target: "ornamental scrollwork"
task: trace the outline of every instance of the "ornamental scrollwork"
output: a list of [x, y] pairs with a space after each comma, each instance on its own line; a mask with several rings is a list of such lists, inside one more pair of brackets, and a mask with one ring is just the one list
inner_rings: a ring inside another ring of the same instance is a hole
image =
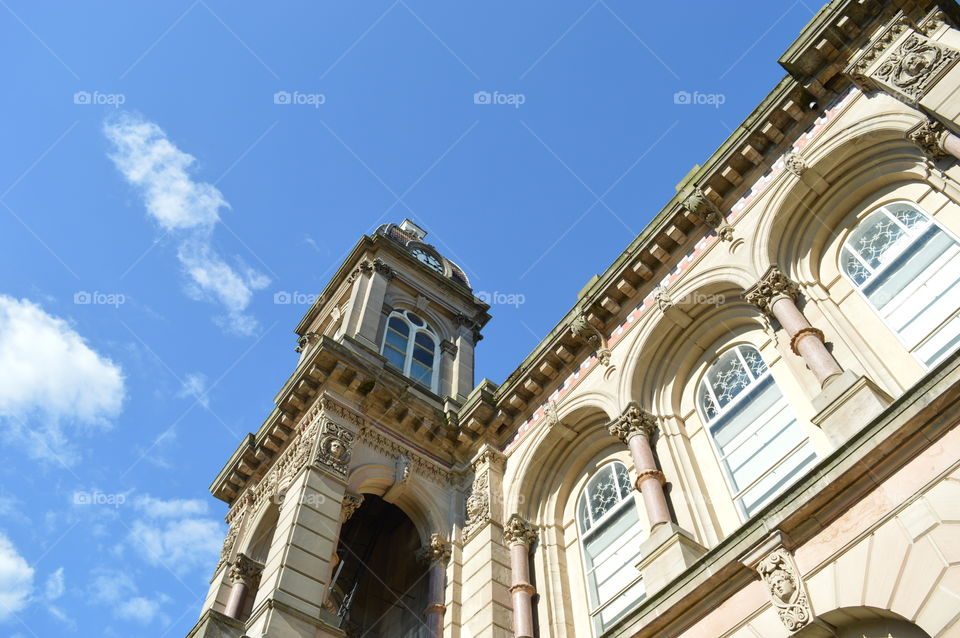
[[431, 536], [427, 545], [419, 549], [416, 556], [419, 560], [426, 563], [431, 566], [435, 564], [447, 564], [451, 558], [452, 552], [452, 545], [447, 541], [438, 533], [433, 533]]
[[907, 131], [907, 138], [916, 145], [934, 162], [938, 161], [948, 156], [943, 145], [944, 140], [949, 133], [945, 126], [938, 121], [929, 118], [922, 121], [918, 124]]
[[873, 76], [893, 86], [914, 101], [918, 101], [926, 92], [930, 84], [955, 63], [960, 52], [943, 46], [917, 34], [913, 34], [908, 36], [895, 52], [882, 62], [873, 74]]
[[243, 553], [238, 553], [230, 569], [229, 576], [232, 584], [242, 583], [251, 589], [255, 589], [259, 584], [260, 578], [264, 569], [264, 565], [252, 559]]
[[692, 193], [683, 200], [682, 207], [697, 217], [706, 225], [717, 232], [718, 236], [723, 240], [733, 240], [733, 229], [726, 221], [725, 217], [716, 205], [711, 201], [700, 187], [695, 187]]
[[787, 171], [799, 177], [806, 171], [806, 163], [800, 155], [794, 152], [789, 152], [784, 159], [784, 165]]
[[362, 504], [364, 500], [364, 496], [361, 494], [353, 494], [347, 493], [344, 497], [341, 506], [341, 512], [340, 519], [341, 523], [346, 523], [353, 515]]
[[320, 437], [320, 441], [315, 462], [319, 465], [328, 469], [341, 476], [347, 476], [351, 454], [351, 448], [356, 436], [349, 430], [329, 420], [324, 425]]
[[470, 491], [465, 503], [466, 516], [464, 526], [464, 534], [468, 537], [481, 528], [484, 524], [490, 520], [490, 502], [488, 489], [489, 485], [488, 473], [486, 471], [476, 476], [471, 486]]
[[792, 632], [797, 631], [811, 622], [814, 618], [802, 578], [790, 553], [785, 548], [781, 547], [768, 554], [757, 566], [757, 570], [768, 591], [772, 603], [785, 627]]

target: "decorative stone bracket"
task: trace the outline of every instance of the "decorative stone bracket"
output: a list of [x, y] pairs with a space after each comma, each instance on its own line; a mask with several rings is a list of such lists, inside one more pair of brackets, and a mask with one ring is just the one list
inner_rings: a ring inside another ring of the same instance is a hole
[[594, 348], [600, 363], [606, 366], [610, 364], [611, 355], [611, 351], [607, 345], [606, 339], [602, 333], [581, 314], [574, 318], [570, 325], [570, 328], [574, 336]]
[[817, 621], [812, 609], [804, 581], [791, 552], [787, 548], [787, 540], [784, 534], [778, 530], [773, 533], [740, 560], [748, 568], [756, 570], [767, 591], [771, 604], [776, 610], [781, 621], [789, 632], [795, 632]]
[[699, 186], [694, 188], [692, 193], [682, 203], [682, 207], [698, 218], [709, 227], [717, 232], [718, 236], [723, 240], [732, 241], [733, 237], [733, 228], [728, 224], [724, 215], [714, 203], [708, 198], [703, 190]]

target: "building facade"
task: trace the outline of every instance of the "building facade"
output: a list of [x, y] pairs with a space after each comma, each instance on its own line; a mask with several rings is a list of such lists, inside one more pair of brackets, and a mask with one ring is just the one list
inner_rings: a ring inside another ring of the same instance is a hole
[[489, 314], [460, 268], [435, 250], [415, 223], [387, 224], [359, 242], [297, 327], [299, 360], [262, 427], [241, 443], [210, 488], [229, 505], [227, 538], [193, 637], [432, 637], [933, 638], [960, 638], [960, 136], [960, 11], [955, 3], [914, 0], [835, 0], [821, 10], [779, 61], [788, 74], [717, 152], [679, 184], [676, 195], [610, 267], [583, 290], [574, 308], [502, 384], [473, 380], [473, 356]]

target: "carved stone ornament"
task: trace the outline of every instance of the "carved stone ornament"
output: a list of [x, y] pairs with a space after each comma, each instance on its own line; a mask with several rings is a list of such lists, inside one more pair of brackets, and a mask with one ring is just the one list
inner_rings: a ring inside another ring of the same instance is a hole
[[934, 82], [956, 62], [960, 52], [946, 47], [923, 36], [915, 33], [908, 36], [900, 46], [881, 63], [873, 73], [873, 77], [892, 86], [915, 102], [920, 100]]
[[451, 558], [452, 548], [451, 543], [447, 542], [439, 533], [433, 533], [430, 538], [428, 545], [417, 550], [417, 559], [430, 565], [439, 564], [447, 564]]
[[248, 588], [253, 589], [259, 585], [260, 578], [264, 569], [264, 565], [250, 558], [242, 553], [238, 553], [230, 569], [229, 576], [232, 584], [241, 583], [245, 584]]
[[538, 540], [538, 533], [535, 527], [517, 514], [513, 514], [504, 527], [503, 535], [504, 543], [509, 546], [519, 544], [525, 545], [529, 548]]
[[340, 519], [341, 523], [346, 523], [353, 515], [362, 504], [364, 500], [364, 496], [361, 494], [353, 494], [347, 493], [344, 496], [341, 506], [341, 512]]
[[772, 315], [772, 305], [781, 298], [789, 298], [796, 301], [800, 292], [799, 286], [787, 277], [778, 266], [772, 265], [758, 282], [744, 293], [744, 298], [747, 302], [757, 306], [766, 314]]
[[411, 476], [412, 468], [412, 461], [409, 455], [402, 454], [397, 457], [395, 464], [395, 486], [399, 486], [407, 484]]
[[673, 307], [674, 303], [672, 298], [667, 290], [662, 287], [658, 287], [654, 293], [654, 300], [661, 312], [665, 312]]
[[484, 524], [490, 520], [489, 477], [488, 470], [474, 477], [465, 505], [466, 514], [464, 528], [465, 536], [469, 537], [482, 528]]
[[805, 162], [801, 156], [794, 152], [789, 152], [784, 159], [784, 164], [787, 171], [799, 177], [804, 173], [807, 167]]
[[943, 143], [949, 132], [943, 124], [933, 119], [927, 118], [907, 131], [907, 138], [916, 145], [933, 161], [938, 161], [950, 155], [944, 149]]
[[657, 425], [655, 417], [640, 408], [635, 402], [630, 402], [622, 414], [608, 425], [608, 430], [611, 435], [617, 437], [626, 445], [633, 436], [645, 436], [649, 441], [657, 430]]
[[727, 223], [723, 214], [700, 187], [696, 187], [690, 195], [683, 202], [682, 207], [699, 218], [709, 227], [717, 232], [719, 237], [723, 240], [732, 240], [733, 234], [733, 228]]
[[355, 437], [353, 433], [338, 424], [329, 421], [324, 424], [321, 434], [316, 460], [317, 464], [327, 468], [342, 476], [346, 476], [349, 468], [349, 463], [351, 456], [351, 447]]
[[795, 632], [812, 622], [814, 618], [803, 581], [791, 554], [784, 548], [780, 547], [769, 554], [757, 565], [757, 570], [768, 591], [772, 603], [785, 627], [791, 632]]
[[571, 330], [574, 335], [595, 349], [599, 362], [604, 365], [609, 365], [611, 356], [611, 352], [606, 344], [606, 340], [600, 331], [581, 314], [574, 318], [570, 325]]
[[320, 339], [320, 335], [316, 332], [309, 332], [298, 338], [298, 347], [294, 350], [298, 353], [301, 353], [307, 350]]

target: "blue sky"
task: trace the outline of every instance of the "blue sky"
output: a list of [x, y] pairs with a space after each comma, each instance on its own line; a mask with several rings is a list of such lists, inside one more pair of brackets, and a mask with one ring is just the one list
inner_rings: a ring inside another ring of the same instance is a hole
[[[442, 252], [465, 267], [476, 291], [497, 300], [477, 354], [477, 377], [502, 381], [575, 302], [577, 293], [594, 273], [602, 272], [673, 194], [675, 185], [725, 139], [784, 74], [775, 61], [819, 7], [811, 2], [508, 2], [464, 3], [376, 0], [361, 3], [184, 1], [142, 2], [0, 0], [0, 50], [4, 56], [0, 164], [0, 367], [0, 636], [183, 636], [195, 622], [223, 538], [225, 506], [208, 495], [207, 486], [246, 432], [255, 431], [272, 407], [271, 398], [296, 363], [293, 327], [358, 237], [384, 222], [413, 218]], [[684, 90], [692, 103], [678, 103], [675, 94]]]

